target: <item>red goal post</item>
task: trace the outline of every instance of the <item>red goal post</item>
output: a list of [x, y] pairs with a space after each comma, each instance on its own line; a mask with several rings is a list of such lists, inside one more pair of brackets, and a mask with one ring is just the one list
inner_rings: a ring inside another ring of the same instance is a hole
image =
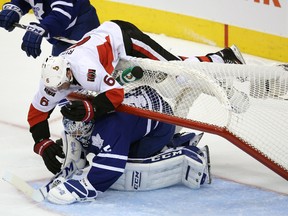
[[[152, 109], [148, 109], [141, 107], [145, 100], [136, 98], [139, 102], [139, 106], [131, 106], [129, 102], [125, 100], [116, 110], [173, 124], [218, 135], [226, 139], [288, 181], [288, 145], [286, 144], [288, 139], [288, 73], [287, 68], [279, 66], [239, 65], [220, 64], [212, 63], [170, 62], [162, 62], [145, 59], [136, 59], [128, 61], [121, 61], [118, 65], [113, 75], [116, 79], [127, 67], [140, 66], [144, 71], [144, 75], [140, 80], [125, 84], [124, 87], [126, 93], [135, 88], [144, 85], [148, 85], [154, 89], [169, 103], [173, 110], [174, 114], [170, 115]], [[87, 98], [87, 92], [85, 93], [71, 93], [70, 98], [78, 99]]]

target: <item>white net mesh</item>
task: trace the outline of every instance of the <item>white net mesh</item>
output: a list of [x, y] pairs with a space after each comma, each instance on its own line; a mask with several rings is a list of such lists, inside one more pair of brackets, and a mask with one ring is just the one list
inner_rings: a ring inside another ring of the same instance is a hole
[[[166, 108], [172, 107], [173, 124], [179, 125], [220, 135], [229, 140], [265, 165], [288, 180], [288, 147], [287, 143], [288, 137], [288, 66], [269, 66], [204, 63], [197, 63], [176, 61], [172, 62], [162, 62], [145, 59], [135, 59], [128, 61], [121, 61], [112, 75], [116, 78], [126, 69], [130, 67], [139, 66], [144, 70], [144, 76], [139, 80], [124, 84], [126, 96], [124, 104], [134, 107], [138, 107], [134, 114], [139, 115], [139, 111], [151, 111], [171, 117], [171, 111]], [[154, 89], [158, 94], [151, 93], [146, 95], [138, 92], [143, 90], [143, 86], [148, 86]], [[154, 102], [164, 99], [171, 106], [153, 105], [149, 104], [151, 97]]]
[[148, 85], [153, 88], [169, 103], [173, 110], [175, 116], [203, 123], [208, 125], [212, 128], [215, 126], [223, 128], [243, 141], [243, 145], [246, 145], [263, 155], [264, 160], [270, 160], [286, 172], [287, 177], [288, 163], [288, 147], [287, 143], [288, 133], [288, 99], [287, 95], [288, 85], [288, 67], [274, 66], [242, 65], [238, 65], [207, 63], [202, 63], [182, 62], [178, 61], [172, 62], [161, 62], [143, 59], [135, 59], [131, 61], [123, 61], [118, 66], [113, 76], [117, 77], [125, 68], [133, 66], [140, 66], [144, 71], [144, 76], [140, 80], [125, 84], [125, 90], [126, 92], [138, 86], [144, 85]]

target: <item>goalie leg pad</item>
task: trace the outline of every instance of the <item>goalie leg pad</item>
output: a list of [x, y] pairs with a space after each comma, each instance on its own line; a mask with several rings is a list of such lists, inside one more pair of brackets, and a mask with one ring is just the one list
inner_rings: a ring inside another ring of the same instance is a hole
[[194, 146], [188, 146], [186, 147], [170, 148], [164, 152], [149, 158], [141, 159], [133, 159], [129, 158], [123, 175], [111, 186], [112, 189], [128, 191], [142, 191], [158, 189], [168, 187], [182, 182], [186, 186], [194, 189], [199, 188], [204, 181], [206, 176], [205, 171], [207, 164], [206, 160], [200, 149]]
[[144, 191], [158, 189], [168, 187], [177, 184], [181, 182], [181, 174], [182, 170], [183, 154], [181, 156], [164, 161], [159, 161], [155, 163], [147, 164], [135, 163], [128, 162], [126, 165], [125, 171], [122, 175], [111, 187], [112, 189], [128, 191]]

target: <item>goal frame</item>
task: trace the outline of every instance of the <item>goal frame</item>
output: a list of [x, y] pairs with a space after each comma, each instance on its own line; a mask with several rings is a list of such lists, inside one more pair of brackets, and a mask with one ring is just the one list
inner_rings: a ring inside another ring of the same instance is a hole
[[[161, 113], [132, 106], [124, 104], [122, 104], [115, 109], [115, 110], [119, 112], [124, 112], [130, 114], [155, 120], [187, 128], [201, 131], [209, 133], [220, 136], [224, 138], [245, 152], [249, 155], [254, 158], [286, 180], [288, 180], [288, 172], [283, 167], [266, 157], [258, 151], [243, 140], [239, 138], [229, 131], [224, 127], [207, 124], [193, 120], [170, 115]], [[85, 95], [78, 92], [73, 92], [68, 95], [68, 100], [90, 100], [94, 97], [90, 95]]]

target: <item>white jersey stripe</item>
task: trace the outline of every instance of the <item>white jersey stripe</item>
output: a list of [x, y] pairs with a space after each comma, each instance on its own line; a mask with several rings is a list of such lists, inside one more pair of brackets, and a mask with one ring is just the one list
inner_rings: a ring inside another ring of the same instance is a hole
[[66, 29], [68, 29], [74, 26], [77, 20], [77, 18], [75, 18], [69, 25]]
[[53, 8], [53, 11], [58, 11], [59, 12], [70, 19], [72, 18], [70, 14], [63, 10], [59, 8]]
[[133, 44], [135, 44], [139, 46], [144, 49], [150, 53], [154, 56], [158, 58], [161, 61], [168, 61], [158, 53], [156, 52], [150, 47], [146, 44], [138, 40], [131, 38]]
[[95, 167], [102, 169], [113, 171], [119, 172], [123, 173], [124, 171], [124, 169], [110, 166], [100, 164], [96, 163], [92, 163], [92, 166]]
[[51, 4], [52, 9], [55, 5], [62, 5], [66, 6], [73, 7], [73, 3], [69, 3], [64, 1], [56, 1]]
[[145, 136], [151, 131], [152, 120], [150, 119], [148, 119], [147, 122], [147, 124]]
[[118, 159], [123, 160], [127, 160], [128, 158], [128, 156], [119, 155], [117, 154], [104, 153], [101, 153], [97, 154], [97, 157], [108, 158]]

